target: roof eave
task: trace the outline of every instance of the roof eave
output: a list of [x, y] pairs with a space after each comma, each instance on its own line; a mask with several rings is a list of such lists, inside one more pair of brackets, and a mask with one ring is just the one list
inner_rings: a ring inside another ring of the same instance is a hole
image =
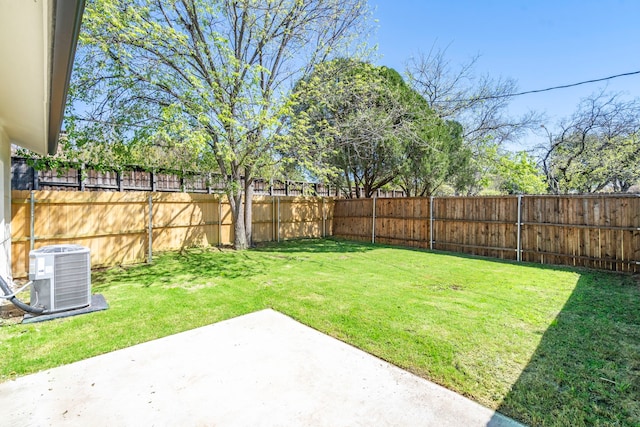
[[57, 151], [58, 141], [64, 115], [68, 90], [82, 19], [85, 4], [85, 0], [58, 0], [55, 7], [54, 18], [55, 19], [53, 41], [51, 49], [51, 71], [49, 112], [47, 146], [48, 154], [54, 155]]

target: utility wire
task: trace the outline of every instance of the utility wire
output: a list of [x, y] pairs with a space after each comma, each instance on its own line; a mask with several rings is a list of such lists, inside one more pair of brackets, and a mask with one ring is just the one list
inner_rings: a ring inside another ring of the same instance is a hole
[[624, 73], [598, 79], [594, 79], [571, 84], [557, 86], [543, 89], [533, 90], [516, 93], [515, 94], [498, 96], [498, 97], [511, 96], [518, 96], [527, 94], [544, 92], [549, 91], [567, 88], [593, 83], [610, 80], [621, 77], [635, 75], [640, 74], [640, 71], [633, 71], [635, 72]]
[[[529, 94], [545, 92], [573, 87], [588, 84], [611, 80], [616, 78], [640, 74], [640, 70], [632, 72], [619, 74], [597, 79], [588, 80], [575, 83], [550, 87], [542, 89], [532, 90], [508, 94], [492, 95], [468, 99], [468, 101], [477, 101], [515, 97]], [[458, 102], [462, 100], [444, 100], [440, 101], [436, 101], [436, 103], [441, 102]]]

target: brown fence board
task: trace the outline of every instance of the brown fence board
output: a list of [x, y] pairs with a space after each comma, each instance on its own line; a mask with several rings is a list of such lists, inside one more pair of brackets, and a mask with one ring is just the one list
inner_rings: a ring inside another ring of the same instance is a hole
[[[548, 196], [459, 197], [433, 198], [433, 217], [429, 198], [396, 198], [335, 200], [308, 197], [255, 196], [253, 203], [253, 241], [258, 242], [304, 237], [337, 236], [360, 241], [371, 241], [375, 230], [375, 242], [429, 249], [433, 223], [433, 249], [508, 259], [517, 259], [518, 200], [521, 204], [520, 233], [521, 260], [525, 261], [635, 272], [640, 271], [640, 197], [603, 195], [583, 196]], [[91, 248], [93, 266], [144, 262], [148, 252], [149, 195], [153, 206], [153, 252], [192, 246], [229, 245], [233, 240], [233, 224], [230, 205], [217, 195], [188, 193], [34, 191], [36, 199], [34, 225], [35, 247], [58, 243], [79, 243]], [[17, 278], [27, 273], [30, 244], [30, 191], [12, 191], [12, 244], [13, 272]], [[375, 202], [375, 228], [373, 219]]]
[[[430, 224], [433, 219], [433, 249], [515, 260], [518, 256], [518, 200], [521, 206], [520, 233], [521, 257], [523, 261], [635, 272], [640, 271], [640, 197], [625, 195], [592, 195], [566, 196], [543, 195], [537, 196], [464, 197], [433, 197], [433, 217], [430, 216], [430, 198], [376, 199], [375, 242], [429, 248]], [[335, 207], [335, 226], [334, 235], [355, 240], [372, 241], [372, 200], [337, 200]]]
[[[63, 243], [75, 243], [90, 247], [93, 267], [142, 262], [146, 260], [148, 252], [149, 196], [152, 202], [152, 246], [153, 252], [197, 246], [230, 245], [233, 241], [233, 224], [230, 204], [218, 195], [186, 193], [34, 191], [34, 247]], [[320, 237], [332, 234], [333, 199], [322, 199], [314, 197], [278, 197], [256, 196], [253, 204], [254, 242], [307, 237]], [[30, 191], [12, 191], [12, 269], [14, 277], [25, 277], [28, 271], [28, 255], [30, 250], [31, 196]]]
[[434, 198], [434, 249], [438, 249], [514, 260], [517, 256], [516, 250], [517, 244], [517, 199], [505, 197], [467, 197], [465, 198]]

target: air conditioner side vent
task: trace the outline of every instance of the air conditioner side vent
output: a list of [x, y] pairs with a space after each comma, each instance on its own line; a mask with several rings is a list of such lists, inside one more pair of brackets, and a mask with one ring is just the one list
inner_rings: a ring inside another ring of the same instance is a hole
[[55, 306], [59, 309], [64, 309], [68, 307], [78, 307], [85, 306], [90, 304], [90, 267], [89, 252], [83, 253], [60, 253], [55, 257], [54, 278], [55, 282], [54, 301]]

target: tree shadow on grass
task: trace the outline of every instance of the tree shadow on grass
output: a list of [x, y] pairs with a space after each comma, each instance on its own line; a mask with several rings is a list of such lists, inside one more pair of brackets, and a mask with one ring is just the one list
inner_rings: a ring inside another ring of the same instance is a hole
[[272, 265], [272, 261], [255, 253], [267, 252], [295, 256], [307, 253], [361, 253], [376, 249], [375, 245], [336, 239], [303, 239], [287, 241], [262, 243], [253, 249], [248, 251], [235, 251], [231, 249], [220, 249], [212, 247], [197, 249], [189, 249], [178, 252], [166, 252], [155, 256], [152, 264], [107, 269], [93, 272], [92, 283], [94, 291], [104, 290], [119, 283], [132, 283], [146, 287], [171, 285], [194, 282], [201, 282], [218, 278], [234, 278], [249, 277], [266, 272]]
[[200, 282], [222, 278], [228, 278], [232, 279], [251, 276], [262, 271], [266, 268], [264, 261], [240, 252], [226, 251], [221, 251], [215, 248], [186, 250], [182, 253], [172, 252], [163, 253], [156, 257], [152, 264], [124, 267], [94, 272], [92, 279], [94, 290], [106, 289], [117, 283], [135, 283], [145, 287], [171, 285], [182, 283]]
[[532, 426], [562, 425], [581, 426], [613, 425], [630, 426], [640, 426], [640, 287], [636, 277], [607, 273], [588, 272], [582, 275], [571, 295], [560, 312], [543, 335], [540, 343], [528, 364], [499, 407], [500, 412]]
[[260, 252], [297, 253], [359, 253], [366, 252], [381, 248], [383, 246], [360, 242], [339, 239], [337, 238], [327, 238], [319, 239], [300, 239], [275, 242], [266, 242], [258, 244], [253, 250]]

